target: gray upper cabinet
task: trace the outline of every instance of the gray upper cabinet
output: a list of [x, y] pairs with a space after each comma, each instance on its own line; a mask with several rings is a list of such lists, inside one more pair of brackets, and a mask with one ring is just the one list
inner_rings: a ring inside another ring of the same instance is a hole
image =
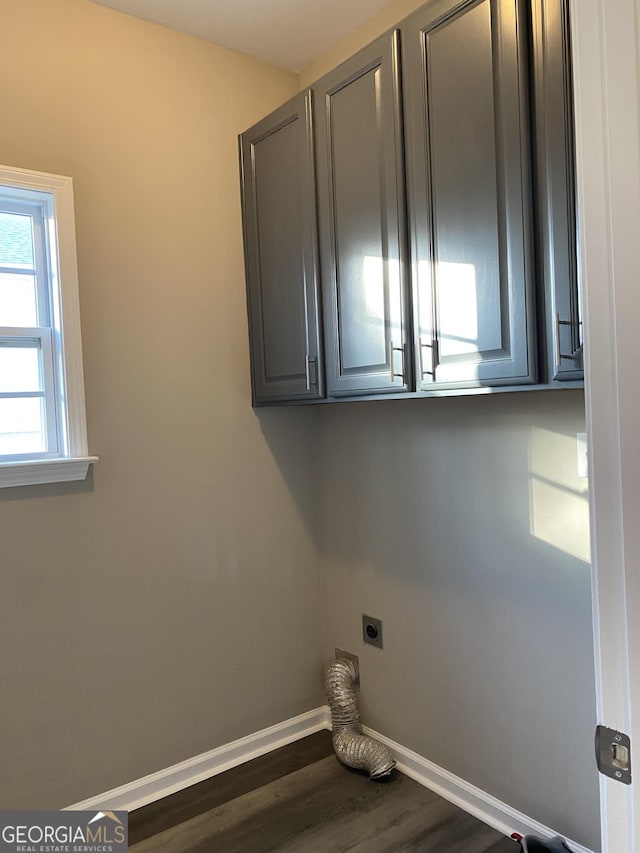
[[569, 0], [430, 0], [401, 23], [241, 136], [242, 189], [254, 404], [311, 402], [397, 394], [417, 396], [474, 392], [481, 388], [564, 387], [583, 383], [581, 308], [578, 282]]
[[251, 352], [253, 404], [292, 400], [313, 400], [323, 396], [324, 384], [319, 311], [316, 210], [311, 95], [310, 91], [297, 96], [243, 134], [240, 139], [244, 237]]
[[409, 391], [412, 384], [412, 360], [408, 351], [406, 286], [403, 148], [400, 92], [399, 35], [396, 31], [377, 40], [313, 86], [317, 147], [317, 185], [320, 231], [327, 390], [329, 397]]
[[577, 252], [574, 180], [572, 92], [568, 3], [564, 0], [532, 0], [532, 21], [536, 186], [536, 208], [538, 224], [538, 248], [539, 268], [543, 283], [545, 313], [543, 335], [547, 342], [546, 355], [548, 377], [552, 383], [583, 379], [583, 364], [580, 295], [577, 278]]
[[402, 23], [410, 233], [414, 295], [415, 366], [418, 390], [532, 383], [537, 380], [536, 336], [531, 197], [527, 22], [526, 6], [519, 0], [434, 0]]

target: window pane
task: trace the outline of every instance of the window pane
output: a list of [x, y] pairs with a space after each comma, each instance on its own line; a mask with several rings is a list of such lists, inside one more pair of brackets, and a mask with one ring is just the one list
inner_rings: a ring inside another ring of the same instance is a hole
[[0, 326], [20, 326], [33, 327], [38, 325], [36, 297], [36, 283], [35, 276], [27, 274], [18, 274], [0, 273]]
[[34, 263], [32, 221], [30, 216], [21, 214], [0, 212], [0, 266], [12, 266], [33, 268]]
[[44, 421], [44, 400], [40, 398], [10, 398], [0, 400], [0, 456], [4, 455], [37, 453], [46, 451], [46, 441]]
[[0, 393], [13, 392], [34, 392], [41, 391], [40, 348], [35, 346], [27, 347], [21, 347], [0, 345]]

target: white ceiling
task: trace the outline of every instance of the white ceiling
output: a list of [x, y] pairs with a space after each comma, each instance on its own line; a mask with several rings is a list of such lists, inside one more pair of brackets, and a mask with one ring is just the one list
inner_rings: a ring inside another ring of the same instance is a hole
[[297, 72], [322, 55], [342, 38], [349, 34], [387, 5], [391, 0], [285, 0], [93, 0], [101, 5], [196, 36], [217, 44], [273, 63]]

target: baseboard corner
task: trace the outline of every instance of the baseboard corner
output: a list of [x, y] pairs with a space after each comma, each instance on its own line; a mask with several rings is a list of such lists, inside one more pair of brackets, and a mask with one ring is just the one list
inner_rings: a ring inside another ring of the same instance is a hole
[[329, 708], [325, 705], [314, 709], [161, 770], [106, 792], [66, 807], [64, 810], [121, 810], [132, 811], [281, 747], [330, 727]]
[[[363, 725], [363, 732], [388, 746], [397, 758], [397, 767], [401, 772], [450, 802], [507, 836], [515, 832], [523, 835], [534, 835], [544, 839], [549, 839], [560, 833], [542, 824], [446, 770], [413, 751]], [[573, 853], [592, 853], [594, 852], [570, 839], [566, 839]]]

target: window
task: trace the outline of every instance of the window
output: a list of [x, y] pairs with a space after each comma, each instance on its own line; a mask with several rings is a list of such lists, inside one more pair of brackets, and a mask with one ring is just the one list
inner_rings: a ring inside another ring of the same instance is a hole
[[0, 487], [83, 479], [95, 457], [88, 457], [82, 367], [72, 183], [68, 178], [0, 166]]

